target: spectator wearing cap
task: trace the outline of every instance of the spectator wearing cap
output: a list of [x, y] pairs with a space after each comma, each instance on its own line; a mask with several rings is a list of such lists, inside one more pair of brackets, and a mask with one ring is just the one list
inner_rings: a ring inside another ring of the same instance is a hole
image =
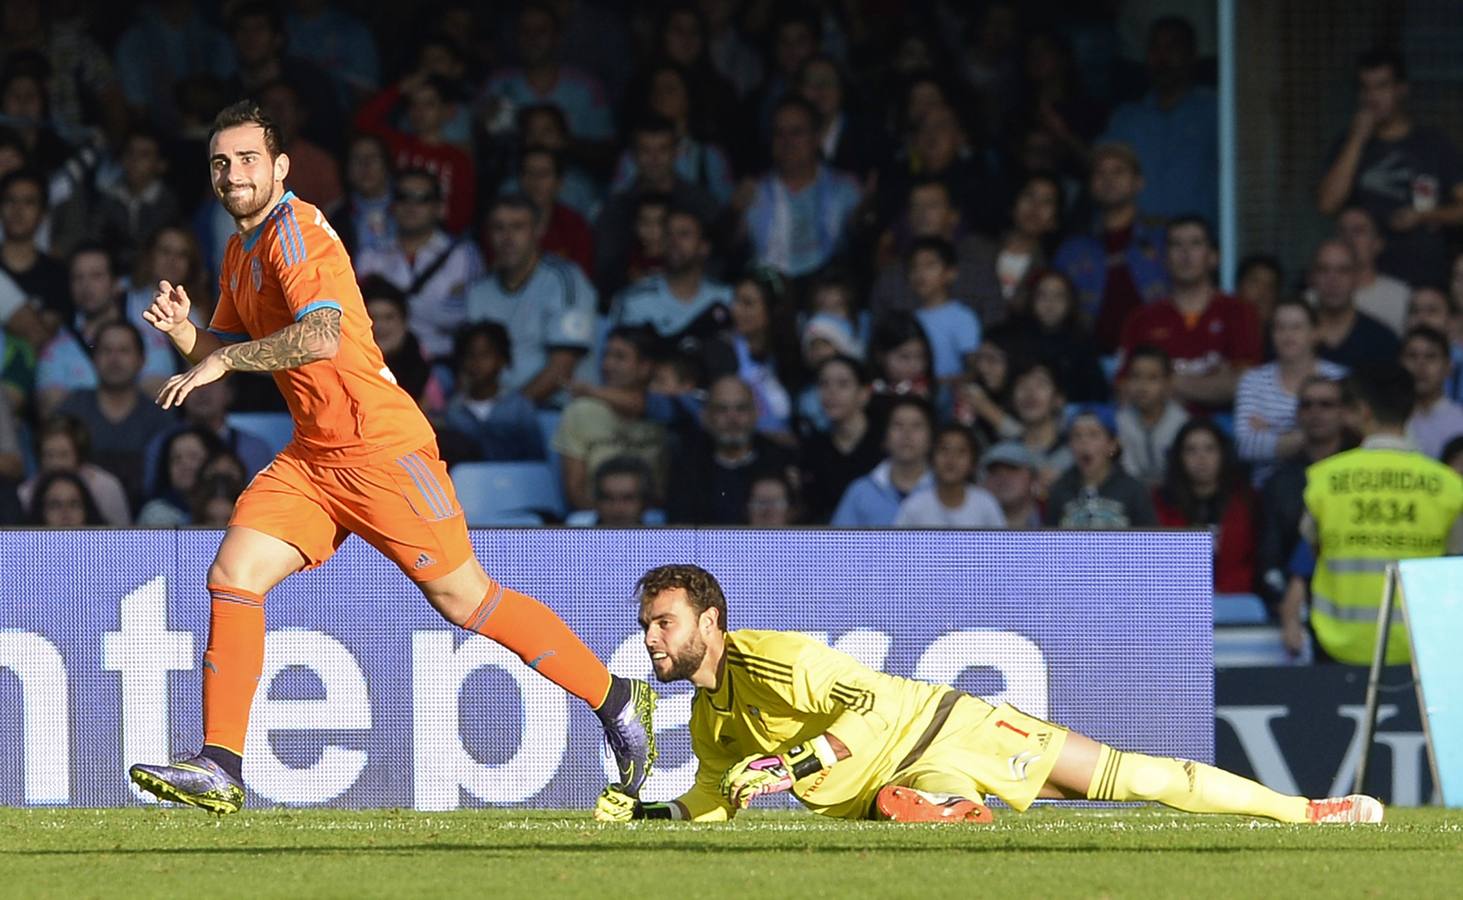
[[637, 282], [616, 296], [609, 318], [614, 326], [648, 326], [662, 339], [685, 352], [698, 353], [703, 346], [729, 328], [732, 291], [728, 285], [710, 278], [706, 271], [711, 249], [705, 224], [692, 209], [671, 208], [666, 217], [663, 271]]
[[1156, 519], [1148, 489], [1122, 469], [1117, 460], [1121, 450], [1115, 421], [1110, 411], [1100, 406], [1087, 406], [1074, 416], [1068, 430], [1068, 444], [1075, 463], [1052, 485], [1046, 508], [1047, 525], [1065, 528], [1092, 529], [1142, 528], [1155, 526]]
[[[841, 355], [857, 359], [863, 355], [848, 321], [830, 312], [812, 315], [803, 327], [800, 343], [804, 371], [817, 373], [825, 361]], [[796, 402], [796, 416], [802, 431], [828, 429], [829, 421], [820, 400], [817, 381], [802, 388]]]
[[1212, 422], [1206, 419], [1194, 419], [1185, 424], [1170, 447], [1164, 482], [1153, 494], [1154, 511], [1159, 525], [1175, 528], [1208, 528], [1214, 535], [1214, 590], [1220, 593], [1249, 593], [1255, 589], [1256, 554], [1255, 501], [1229, 438]]
[[926, 402], [911, 396], [900, 396], [890, 404], [884, 438], [884, 449], [888, 457], [866, 475], [852, 482], [846, 490], [829, 523], [835, 527], [879, 528], [894, 525], [902, 501], [916, 492], [934, 486], [934, 477], [930, 467], [930, 454], [935, 423], [933, 411]]
[[1002, 441], [989, 448], [981, 458], [981, 484], [996, 500], [1001, 510], [1006, 527], [1016, 529], [1037, 529], [1043, 526], [1037, 491], [1038, 460], [1020, 441]]
[[1125, 399], [1116, 412], [1122, 465], [1126, 472], [1144, 484], [1155, 486], [1163, 480], [1169, 448], [1178, 432], [1189, 419], [1188, 412], [1173, 398], [1173, 372], [1171, 360], [1162, 349], [1147, 344], [1136, 348], [1126, 361], [1121, 380], [1122, 393]]
[[1095, 231], [1070, 237], [1058, 248], [1053, 265], [1067, 275], [1076, 284], [1084, 313], [1092, 323], [1098, 349], [1106, 354], [1118, 348], [1124, 323], [1131, 312], [1169, 295], [1168, 275], [1165, 266], [1165, 233], [1162, 222], [1141, 216], [1137, 200], [1144, 183], [1141, 165], [1130, 146], [1108, 143], [1093, 148], [1089, 192], [1098, 214]]
[[1215, 91], [1195, 84], [1196, 36], [1192, 24], [1181, 17], [1165, 16], [1153, 21], [1149, 34], [1146, 60], [1151, 89], [1142, 99], [1119, 106], [1112, 115], [1104, 140], [1128, 143], [1141, 161], [1146, 180], [1139, 200], [1146, 211], [1166, 218], [1195, 213], [1213, 226], [1218, 222], [1218, 106]]
[[1171, 297], [1135, 310], [1124, 325], [1122, 343], [1125, 352], [1145, 343], [1163, 348], [1174, 362], [1174, 395], [1192, 409], [1222, 411], [1233, 404], [1238, 381], [1244, 370], [1261, 362], [1263, 349], [1258, 316], [1254, 307], [1218, 290], [1214, 280], [1219, 257], [1210, 226], [1199, 217], [1183, 217], [1173, 220], [1167, 228], [1166, 257], [1173, 290]]
[[894, 523], [895, 527], [932, 528], [1005, 528], [1006, 520], [998, 502], [987, 490], [974, 484], [980, 446], [974, 432], [962, 425], [948, 423], [936, 432], [932, 456], [933, 485], [913, 493], [900, 504]]

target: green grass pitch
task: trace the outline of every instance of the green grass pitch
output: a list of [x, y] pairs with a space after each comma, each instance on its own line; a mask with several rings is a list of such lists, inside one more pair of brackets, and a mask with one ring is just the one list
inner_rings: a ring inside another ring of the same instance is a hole
[[408, 811], [250, 810], [221, 820], [189, 809], [0, 809], [0, 897], [292, 897], [690, 898], [937, 897], [1457, 897], [1463, 894], [1463, 810], [1390, 810], [1383, 826], [1301, 827], [1227, 817], [1188, 816], [1159, 809], [1077, 810], [1046, 807], [1021, 816], [1000, 809], [994, 826], [916, 826], [830, 821], [799, 812], [754, 812], [721, 826], [657, 823], [611, 826], [595, 824], [585, 813], [504, 810], [421, 813]]

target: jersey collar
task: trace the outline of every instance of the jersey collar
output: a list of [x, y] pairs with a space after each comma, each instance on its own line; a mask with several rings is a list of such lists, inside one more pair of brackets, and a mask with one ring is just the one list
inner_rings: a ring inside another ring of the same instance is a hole
[[250, 252], [263, 232], [265, 225], [276, 216], [279, 209], [295, 197], [293, 190], [287, 190], [281, 197], [264, 221], [250, 232], [241, 236], [242, 245], [245, 252]]

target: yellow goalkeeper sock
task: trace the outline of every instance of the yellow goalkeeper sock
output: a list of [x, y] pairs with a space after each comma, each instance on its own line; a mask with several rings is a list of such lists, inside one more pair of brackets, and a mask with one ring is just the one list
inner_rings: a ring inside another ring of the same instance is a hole
[[1155, 801], [1187, 812], [1236, 814], [1266, 817], [1288, 823], [1307, 822], [1308, 799], [1278, 793], [1257, 782], [1203, 763], [1118, 751], [1103, 744], [1087, 795], [1088, 799], [1107, 801]]

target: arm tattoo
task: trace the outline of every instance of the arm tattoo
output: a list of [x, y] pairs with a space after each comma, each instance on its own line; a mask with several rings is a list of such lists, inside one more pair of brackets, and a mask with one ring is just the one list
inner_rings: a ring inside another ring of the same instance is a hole
[[228, 368], [234, 371], [268, 372], [295, 368], [314, 361], [332, 356], [340, 337], [340, 311], [336, 309], [322, 309], [308, 314], [296, 322], [264, 338], [228, 346], [219, 351]]

